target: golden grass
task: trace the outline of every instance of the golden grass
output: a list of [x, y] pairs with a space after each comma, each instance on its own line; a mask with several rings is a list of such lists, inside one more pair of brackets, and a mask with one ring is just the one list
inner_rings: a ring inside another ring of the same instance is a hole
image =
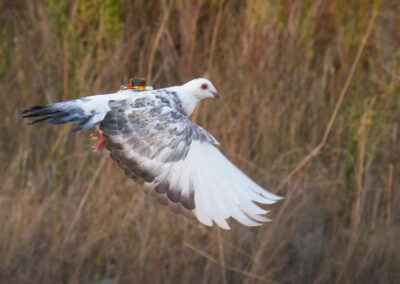
[[[399, 189], [400, 57], [400, 7], [397, 1], [323, 0], [309, 1], [204, 1], [43, 0], [35, 1], [20, 0], [0, 2], [0, 93], [2, 117], [0, 147], [0, 283], [88, 283], [110, 279], [119, 283], [398, 283], [400, 258], [400, 195]], [[71, 135], [69, 126], [26, 126], [17, 119], [18, 113], [26, 106], [115, 91], [132, 76], [147, 76], [155, 87], [179, 84], [194, 77], [208, 76], [221, 94], [221, 100], [203, 101], [191, 118], [217, 136], [224, 153], [251, 177], [270, 190], [286, 196], [285, 200], [270, 208], [273, 221], [258, 228], [247, 228], [233, 222], [231, 232], [210, 228], [171, 213], [151, 200], [108, 159], [106, 152], [90, 153], [89, 131]]]

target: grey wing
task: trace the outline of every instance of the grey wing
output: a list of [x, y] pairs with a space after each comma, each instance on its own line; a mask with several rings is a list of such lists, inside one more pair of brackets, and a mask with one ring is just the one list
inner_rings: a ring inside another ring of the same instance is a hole
[[192, 141], [204, 142], [214, 144], [218, 144], [217, 140], [210, 134], [198, 125], [194, 124], [183, 114], [167, 105], [138, 107], [127, 107], [126, 102], [110, 102], [111, 111], [107, 113], [100, 126], [106, 137], [106, 148], [111, 151], [110, 157], [118, 163], [120, 167], [124, 170], [125, 174], [144, 186], [146, 190], [154, 193], [160, 202], [165, 204], [169, 202], [173, 209], [180, 211], [180, 206], [173, 206], [181, 204], [187, 210], [195, 209], [194, 196], [194, 187], [183, 188], [176, 185], [172, 186], [170, 182], [171, 167], [184, 160], [188, 154]]

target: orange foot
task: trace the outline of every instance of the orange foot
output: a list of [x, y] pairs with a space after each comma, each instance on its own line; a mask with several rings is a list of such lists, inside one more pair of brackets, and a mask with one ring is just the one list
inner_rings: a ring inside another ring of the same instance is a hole
[[90, 134], [90, 137], [93, 139], [100, 139], [97, 143], [92, 146], [92, 151], [95, 152], [102, 150], [106, 145], [106, 139], [102, 132], [98, 133], [94, 133]]

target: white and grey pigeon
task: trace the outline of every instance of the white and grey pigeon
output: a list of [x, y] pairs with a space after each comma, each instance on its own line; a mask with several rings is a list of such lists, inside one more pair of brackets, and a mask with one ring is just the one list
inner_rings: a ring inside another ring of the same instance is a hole
[[270, 219], [262, 216], [268, 212], [254, 203], [271, 204], [282, 198], [267, 191], [255, 183], [227, 159], [214, 145], [219, 145], [218, 141], [209, 133], [201, 127], [191, 122], [188, 118], [199, 101], [205, 98], [218, 98], [218, 94], [212, 83], [207, 79], [199, 78], [178, 86], [148, 91], [121, 90], [116, 93], [92, 96], [40, 106], [30, 107], [21, 113], [20, 118], [40, 117], [29, 125], [41, 121], [46, 121], [50, 124], [80, 123], [73, 131], [84, 130], [98, 125], [105, 138], [104, 145], [111, 152], [110, 157], [117, 162], [127, 175], [143, 186], [145, 192], [155, 196], [160, 203], [168, 204], [174, 212], [179, 212], [196, 218], [205, 225], [212, 226], [213, 222], [225, 230], [230, 228], [226, 220], [231, 217], [247, 226], [257, 226]]

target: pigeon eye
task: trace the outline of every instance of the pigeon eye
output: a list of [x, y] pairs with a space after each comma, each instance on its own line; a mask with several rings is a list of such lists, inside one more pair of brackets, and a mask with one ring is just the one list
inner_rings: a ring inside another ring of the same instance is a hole
[[205, 83], [201, 85], [201, 89], [206, 90], [208, 89], [208, 85]]

